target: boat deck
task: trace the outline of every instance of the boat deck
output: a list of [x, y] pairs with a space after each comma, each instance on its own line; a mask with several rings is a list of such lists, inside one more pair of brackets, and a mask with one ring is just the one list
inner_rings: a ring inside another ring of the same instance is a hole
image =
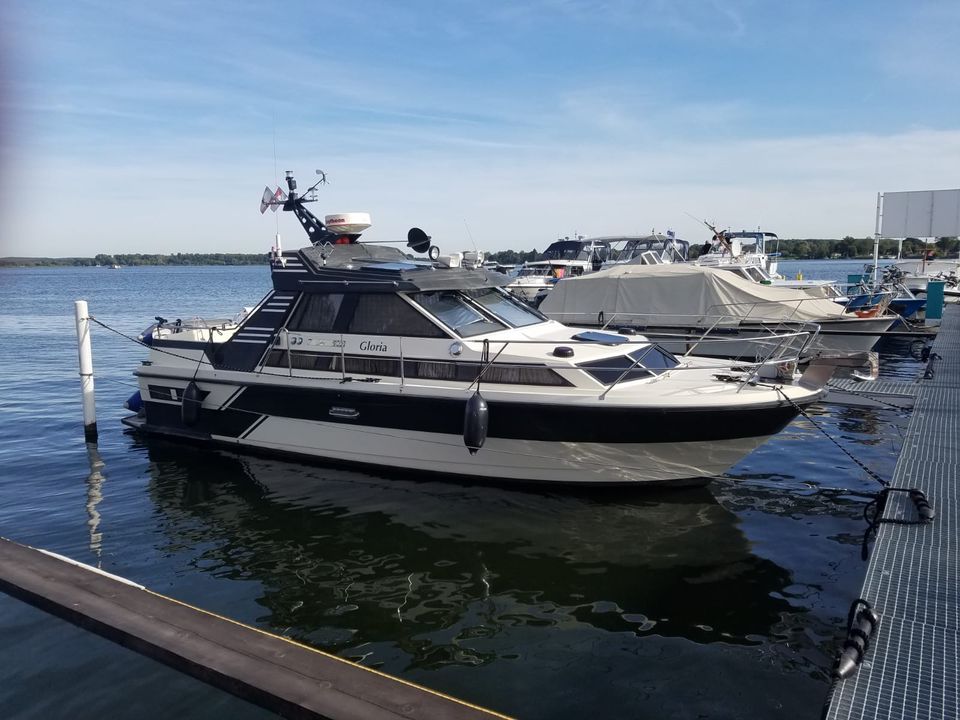
[[[861, 595], [881, 617], [861, 666], [852, 676], [835, 684], [825, 715], [828, 720], [924, 718], [960, 718], [960, 583], [958, 579], [960, 501], [960, 306], [949, 306], [932, 352], [938, 355], [933, 376], [916, 382], [915, 406], [891, 484], [898, 488], [918, 488], [924, 491], [937, 515], [932, 523], [920, 525], [882, 524], [872, 551]], [[917, 511], [905, 493], [891, 493], [883, 517], [887, 519], [915, 519]]]

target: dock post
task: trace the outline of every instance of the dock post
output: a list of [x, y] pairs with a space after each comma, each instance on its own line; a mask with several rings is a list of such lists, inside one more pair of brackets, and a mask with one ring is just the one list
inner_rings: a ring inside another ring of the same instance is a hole
[[98, 437], [96, 417], [93, 369], [91, 344], [89, 326], [88, 303], [84, 300], [76, 300], [75, 305], [75, 316], [78, 342], [79, 372], [81, 383], [83, 413], [84, 433], [86, 442], [95, 443]]

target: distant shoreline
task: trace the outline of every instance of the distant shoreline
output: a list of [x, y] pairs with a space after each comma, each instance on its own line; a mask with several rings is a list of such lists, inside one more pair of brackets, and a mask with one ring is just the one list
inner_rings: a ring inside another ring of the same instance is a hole
[[244, 266], [269, 264], [269, 256], [265, 253], [248, 254], [238, 253], [179, 253], [170, 255], [154, 254], [121, 254], [113, 255], [99, 254], [93, 257], [0, 257], [0, 267], [86, 267], [99, 268], [156, 266], [162, 267], [205, 266]]
[[[52, 258], [0, 257], [0, 268], [53, 268], [84, 267], [104, 269], [131, 267], [211, 267], [267, 265], [270, 259], [264, 254], [192, 254], [177, 256], [143, 256], [139, 259], [106, 263], [98, 262], [93, 258]], [[872, 255], [834, 258], [813, 258], [797, 256], [779, 255], [776, 259], [783, 261], [823, 262], [872, 261]], [[901, 260], [921, 259], [921, 257], [904, 255]], [[880, 261], [890, 261], [896, 258], [880, 257]]]

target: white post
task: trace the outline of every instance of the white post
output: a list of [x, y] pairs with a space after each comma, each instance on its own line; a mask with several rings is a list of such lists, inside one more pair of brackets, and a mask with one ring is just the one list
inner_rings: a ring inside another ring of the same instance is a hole
[[879, 248], [880, 234], [881, 212], [882, 193], [877, 192], [877, 197], [876, 218], [874, 244], [873, 267], [873, 287], [876, 288], [878, 281], [878, 270]]
[[84, 431], [86, 442], [97, 442], [97, 430], [96, 419], [92, 354], [89, 327], [89, 318], [87, 301], [79, 300], [75, 302], [75, 316], [78, 341], [79, 373], [81, 380]]

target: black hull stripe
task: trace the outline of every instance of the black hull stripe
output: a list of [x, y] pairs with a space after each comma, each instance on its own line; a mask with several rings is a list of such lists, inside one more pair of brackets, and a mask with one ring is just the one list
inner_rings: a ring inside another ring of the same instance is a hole
[[[649, 443], [715, 441], [772, 435], [778, 432], [796, 416], [796, 411], [790, 404], [748, 408], [645, 409], [489, 401], [489, 433], [489, 438], [558, 442], [603, 443]], [[262, 416], [348, 424], [368, 427], [460, 436], [463, 432], [465, 400], [444, 399], [365, 392], [260, 386], [247, 386], [245, 392], [226, 410], [203, 409], [193, 430], [239, 438]], [[146, 402], [147, 418], [151, 425], [180, 427], [180, 406]], [[344, 408], [357, 413], [349, 417], [342, 416]]]
[[240, 437], [240, 439], [245, 439], [253, 432], [269, 417], [265, 415], [258, 418]]

